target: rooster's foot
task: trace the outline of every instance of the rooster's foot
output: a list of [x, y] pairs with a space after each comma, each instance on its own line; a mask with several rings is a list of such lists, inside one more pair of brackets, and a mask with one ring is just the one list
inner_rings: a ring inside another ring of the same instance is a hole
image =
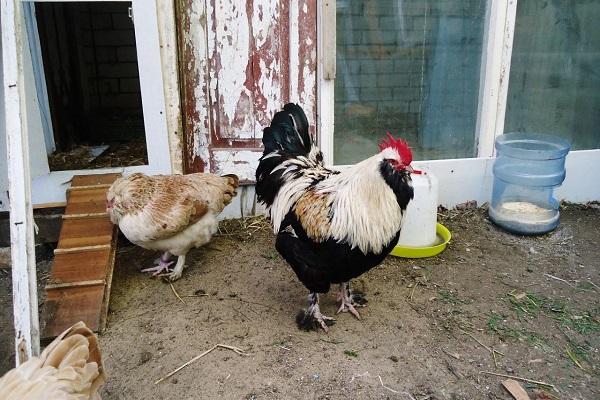
[[349, 312], [359, 320], [361, 319], [360, 315], [356, 309], [356, 307], [364, 307], [367, 301], [362, 294], [358, 293], [352, 293], [347, 282], [340, 284], [340, 289], [338, 293], [338, 299], [341, 303], [337, 313], [338, 314], [341, 312]]
[[327, 328], [335, 323], [335, 319], [322, 314], [318, 302], [318, 297], [316, 293], [311, 293], [309, 296], [309, 307], [305, 310], [300, 311], [296, 317], [296, 321], [300, 329], [307, 331], [312, 330], [317, 330], [320, 326], [327, 334], [330, 328]]

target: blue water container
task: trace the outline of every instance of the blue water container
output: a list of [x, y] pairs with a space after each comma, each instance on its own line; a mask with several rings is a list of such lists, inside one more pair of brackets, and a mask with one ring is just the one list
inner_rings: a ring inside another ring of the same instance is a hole
[[559, 203], [554, 197], [554, 189], [562, 184], [566, 175], [565, 166], [565, 158], [571, 147], [567, 140], [554, 136], [540, 134], [522, 133], [509, 133], [499, 136], [496, 140], [497, 157], [493, 168], [494, 178], [492, 200], [489, 209], [489, 217], [494, 223], [511, 232], [524, 235], [532, 235], [545, 233], [555, 229], [559, 222]]

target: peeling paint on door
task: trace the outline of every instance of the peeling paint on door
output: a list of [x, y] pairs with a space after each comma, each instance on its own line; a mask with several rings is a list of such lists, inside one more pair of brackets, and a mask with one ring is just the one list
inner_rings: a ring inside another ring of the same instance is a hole
[[262, 151], [262, 129], [268, 125], [274, 113], [290, 100], [298, 102], [304, 107], [312, 124], [316, 119], [316, 2], [308, 0], [269, 0], [258, 2], [250, 0], [179, 0], [178, 22], [180, 26], [179, 39], [182, 80], [182, 101], [184, 106], [185, 146], [184, 154], [186, 172], [204, 171], [218, 173], [237, 173], [243, 181], [253, 181], [255, 168]]

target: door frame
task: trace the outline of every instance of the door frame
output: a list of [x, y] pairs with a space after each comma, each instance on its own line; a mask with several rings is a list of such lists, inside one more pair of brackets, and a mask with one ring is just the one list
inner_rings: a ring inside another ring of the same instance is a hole
[[[451, 207], [470, 200], [476, 200], [479, 204], [490, 201], [493, 177], [492, 168], [495, 157], [495, 138], [504, 133], [504, 125], [518, 0], [489, 0], [487, 5], [480, 76], [479, 96], [476, 131], [477, 156], [473, 158], [416, 161], [412, 163], [419, 168], [427, 170], [436, 175], [440, 181], [439, 202], [442, 206]], [[347, 168], [347, 165], [334, 165], [333, 159], [334, 145], [334, 91], [335, 67], [336, 45], [335, 29], [336, 23], [335, 2], [319, 0], [317, 12], [318, 60], [317, 95], [319, 142], [326, 164], [340, 170]], [[566, 160], [567, 176], [563, 184], [556, 192], [558, 199], [576, 202], [586, 202], [600, 199], [600, 185], [588, 184], [597, 180], [593, 171], [600, 169], [600, 149], [571, 151]]]
[[[42, 166], [32, 169], [32, 203], [38, 206], [63, 204], [66, 198], [66, 189], [74, 174], [96, 174], [112, 172], [121, 172], [125, 174], [136, 172], [143, 172], [149, 174], [168, 174], [181, 171], [175, 164], [180, 157], [172, 157], [178, 150], [178, 138], [168, 134], [179, 124], [178, 84], [173, 85], [172, 81], [177, 81], [177, 67], [173, 66], [170, 70], [166, 70], [161, 59], [165, 56], [162, 44], [166, 41], [174, 42], [175, 23], [159, 15], [157, 1], [137, 0], [18, 0], [24, 3], [51, 2], [89, 2], [118, 1], [131, 3], [134, 23], [144, 123], [148, 161], [148, 165], [94, 169], [58, 171], [49, 171], [46, 159]], [[158, 0], [164, 14], [169, 2]], [[174, 6], [171, 1], [170, 11], [172, 17], [174, 14]], [[176, 46], [165, 46], [173, 52]], [[165, 81], [171, 81], [170, 87], [165, 87]], [[166, 108], [167, 98], [169, 96], [169, 109]], [[170, 22], [170, 26], [164, 27], [164, 22]], [[176, 95], [170, 93], [173, 89], [177, 91]], [[22, 51], [28, 51], [24, 45]]]

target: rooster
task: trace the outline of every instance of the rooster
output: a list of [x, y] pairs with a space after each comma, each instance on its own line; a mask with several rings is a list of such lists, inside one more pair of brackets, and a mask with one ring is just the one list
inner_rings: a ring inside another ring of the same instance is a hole
[[320, 327], [326, 331], [336, 320], [321, 313], [318, 294], [328, 292], [331, 284], [339, 284], [338, 300], [340, 305], [337, 313], [348, 312], [361, 319], [356, 307], [364, 304], [367, 300], [350, 290], [349, 281], [381, 263], [398, 241], [404, 212], [414, 195], [410, 173], [420, 173], [411, 167], [412, 153], [405, 141], [395, 139], [388, 133], [387, 139], [381, 144], [379, 153], [341, 172], [324, 167], [322, 152], [313, 144], [308, 132], [308, 121], [301, 107], [290, 103], [274, 115], [270, 126], [264, 129], [263, 137], [264, 151], [256, 172], [256, 191], [258, 200], [266, 205], [276, 237], [276, 249], [289, 264], [299, 279], [309, 291], [308, 308], [300, 312], [296, 318], [299, 328], [307, 330]]
[[[194, 247], [199, 247], [209, 242], [218, 229], [217, 217], [237, 193], [238, 177], [234, 175], [219, 176], [206, 173], [198, 173], [186, 175], [168, 175], [148, 176], [141, 173], [135, 173], [129, 176], [117, 179], [107, 191], [107, 211], [112, 222], [117, 224], [129, 241], [143, 248], [164, 251], [163, 255], [154, 262], [158, 265], [141, 271], [160, 276], [166, 275], [171, 281], [181, 278], [187, 252]], [[172, 255], [178, 256], [177, 263], [173, 269], [168, 268], [174, 263], [170, 260]]]
[[34, 357], [4, 375], [0, 380], [0, 399], [7, 400], [41, 400], [100, 399], [98, 389], [106, 380], [97, 338], [94, 334], [83, 322], [79, 322], [65, 331], [52, 342], [42, 353], [39, 357]]

